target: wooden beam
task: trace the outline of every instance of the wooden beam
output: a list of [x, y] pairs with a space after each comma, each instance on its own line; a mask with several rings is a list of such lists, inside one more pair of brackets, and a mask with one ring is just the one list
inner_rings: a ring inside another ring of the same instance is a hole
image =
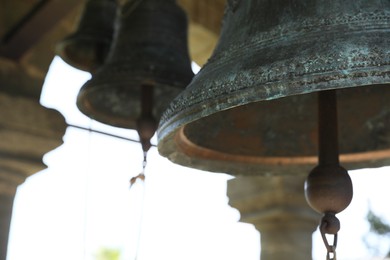
[[32, 48], [44, 35], [52, 29], [69, 13], [81, 2], [78, 0], [42, 0], [35, 6], [32, 9], [24, 18], [20, 20], [18, 24], [12, 28], [5, 35], [1, 41], [0, 50], [0, 56], [14, 60], [20, 60], [26, 52]]

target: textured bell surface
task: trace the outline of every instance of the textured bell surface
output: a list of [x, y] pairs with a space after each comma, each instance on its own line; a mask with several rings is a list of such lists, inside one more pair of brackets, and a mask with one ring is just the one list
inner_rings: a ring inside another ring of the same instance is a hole
[[316, 165], [318, 152], [317, 101], [317, 91], [337, 89], [339, 117], [340, 162], [347, 168], [376, 167], [390, 164], [390, 1], [375, 0], [293, 1], [257, 0], [229, 1], [219, 42], [212, 57], [182, 94], [174, 100], [161, 119], [158, 132], [160, 153], [176, 163], [205, 170], [235, 174], [305, 174]]
[[118, 5], [116, 0], [89, 0], [86, 3], [78, 25], [77, 31], [58, 43], [56, 47], [56, 51], [61, 58], [70, 65], [78, 69], [90, 72], [93, 72], [102, 65], [109, 51], [113, 36], [115, 27], [117, 8]]
[[137, 120], [141, 112], [141, 87], [146, 86], [153, 86], [153, 116], [158, 120], [171, 101], [180, 93], [191, 80], [193, 76], [187, 45], [187, 18], [185, 13], [174, 1], [160, 0], [145, 0], [141, 1], [129, 1], [123, 8], [118, 31], [111, 50], [106, 62], [81, 89], [78, 97], [77, 104], [79, 108], [83, 113], [96, 120], [114, 126], [135, 129]]

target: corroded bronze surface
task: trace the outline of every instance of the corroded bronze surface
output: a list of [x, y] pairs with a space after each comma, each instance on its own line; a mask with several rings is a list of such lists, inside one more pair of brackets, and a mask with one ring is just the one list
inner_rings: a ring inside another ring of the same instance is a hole
[[135, 129], [137, 120], [141, 112], [141, 88], [146, 85], [154, 87], [153, 117], [158, 119], [171, 100], [178, 95], [193, 77], [187, 46], [187, 22], [185, 13], [178, 7], [174, 1], [144, 0], [132, 11], [134, 1], [129, 1], [122, 11], [118, 33], [106, 63], [94, 74], [92, 79], [84, 85], [79, 94], [77, 104], [80, 110], [85, 114], [101, 122], [116, 126]]
[[340, 149], [342, 165], [349, 169], [382, 166], [390, 163], [390, 90], [389, 86], [390, 80], [390, 1], [384, 1], [274, 1], [266, 0], [248, 1], [229, 1], [229, 7], [226, 13], [220, 40], [212, 57], [182, 94], [174, 100], [160, 121], [159, 134], [159, 152], [179, 164], [213, 171], [226, 172], [233, 174], [306, 173], [317, 163], [317, 121], [316, 92], [328, 89], [337, 89], [339, 107]]
[[109, 51], [113, 36], [117, 10], [117, 4], [116, 0], [88, 0], [86, 4], [80, 19], [78, 27], [76, 32], [66, 38], [58, 44], [56, 50], [59, 56], [67, 63], [74, 67], [84, 71], [93, 72], [102, 65]]

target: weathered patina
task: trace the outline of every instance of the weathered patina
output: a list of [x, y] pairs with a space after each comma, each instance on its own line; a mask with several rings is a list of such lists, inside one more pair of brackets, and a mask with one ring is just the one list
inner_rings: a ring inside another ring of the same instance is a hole
[[56, 49], [57, 54], [66, 62], [72, 66], [78, 69], [90, 72], [93, 72], [104, 63], [110, 48], [113, 37], [115, 26], [116, 17], [118, 5], [116, 0], [90, 0], [85, 3], [83, 11], [79, 19], [79, 23], [76, 31], [57, 44]]
[[182, 94], [174, 100], [163, 116], [159, 128], [159, 152], [176, 163], [205, 170], [235, 174], [307, 174], [318, 162], [317, 92], [336, 88], [339, 107], [340, 161], [348, 169], [367, 167], [377, 167], [390, 164], [390, 79], [390, 2], [378, 0], [370, 1], [275, 1], [267, 0], [245, 1], [231, 1], [225, 14], [221, 37], [212, 57]]
[[118, 32], [113, 44], [106, 62], [81, 89], [77, 101], [78, 108], [88, 116], [98, 121], [111, 125], [125, 128], [136, 129], [136, 122], [141, 114], [141, 94], [143, 86], [153, 86], [153, 116], [157, 121], [168, 105], [185, 87], [193, 77], [187, 44], [187, 21], [185, 13], [174, 1], [145, 0], [143, 1], [131, 1], [124, 5], [121, 11]]

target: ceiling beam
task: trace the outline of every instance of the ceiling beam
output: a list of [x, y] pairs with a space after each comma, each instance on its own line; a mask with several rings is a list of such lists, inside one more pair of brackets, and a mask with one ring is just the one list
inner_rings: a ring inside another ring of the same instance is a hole
[[1, 40], [0, 51], [0, 56], [17, 61], [21, 59], [27, 51], [31, 49], [44, 35], [52, 29], [69, 13], [81, 2], [78, 0], [42, 0], [35, 6], [31, 10], [28, 14], [24, 17], [12, 28], [5, 35]]

